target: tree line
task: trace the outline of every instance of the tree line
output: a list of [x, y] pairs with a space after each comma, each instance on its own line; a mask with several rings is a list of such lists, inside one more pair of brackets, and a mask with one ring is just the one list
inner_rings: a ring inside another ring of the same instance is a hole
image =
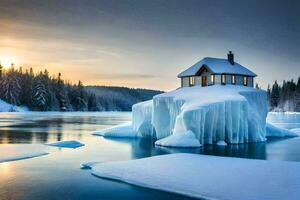
[[269, 104], [270, 110], [275, 111], [291, 111], [300, 112], [300, 76], [296, 84], [293, 80], [294, 79], [286, 81], [284, 80], [282, 84], [280, 86], [277, 81], [274, 82], [272, 86], [268, 85], [267, 93], [268, 93]]
[[22, 106], [27, 106], [30, 110], [41, 111], [87, 111], [96, 106], [96, 96], [86, 91], [81, 81], [76, 84], [72, 84], [62, 79], [60, 73], [56, 76], [50, 76], [48, 71], [46, 70], [35, 73], [32, 68], [24, 71], [21, 67], [17, 69], [13, 65], [8, 69], [1, 69], [0, 84], [0, 98], [13, 105]]

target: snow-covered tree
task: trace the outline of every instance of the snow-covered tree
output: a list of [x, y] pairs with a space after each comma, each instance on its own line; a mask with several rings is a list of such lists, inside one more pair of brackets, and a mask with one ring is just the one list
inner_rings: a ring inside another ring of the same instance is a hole
[[5, 75], [2, 75], [1, 84], [1, 93], [2, 93], [1, 97], [6, 101], [14, 105], [19, 105], [20, 101], [19, 100], [19, 96], [21, 91], [20, 80], [17, 73], [14, 68], [13, 65], [7, 72]]
[[47, 93], [45, 85], [43, 81], [43, 79], [41, 75], [35, 77], [33, 81], [32, 88], [32, 93], [31, 98], [33, 107], [39, 110], [46, 110], [47, 105], [48, 101]]

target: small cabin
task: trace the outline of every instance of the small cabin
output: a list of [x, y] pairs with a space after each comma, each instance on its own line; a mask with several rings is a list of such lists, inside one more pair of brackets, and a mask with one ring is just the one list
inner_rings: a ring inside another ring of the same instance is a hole
[[227, 59], [216, 58], [208, 57], [204, 58], [192, 66], [180, 73], [177, 77], [181, 79], [181, 87], [190, 87], [194, 86], [199, 85], [203, 87], [217, 84], [222, 85], [229, 85], [227, 84], [236, 85], [241, 85], [250, 87], [254, 87], [254, 79], [257, 75], [245, 67], [234, 61], [234, 55], [230, 50], [227, 55]]

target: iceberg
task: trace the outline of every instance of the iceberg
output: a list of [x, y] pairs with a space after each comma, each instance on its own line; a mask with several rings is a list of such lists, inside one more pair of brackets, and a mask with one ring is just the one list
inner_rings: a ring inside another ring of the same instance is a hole
[[68, 148], [77, 148], [85, 145], [77, 141], [61, 141], [59, 142], [46, 144], [46, 145], [51, 146], [59, 147]]
[[27, 159], [40, 156], [46, 155], [48, 154], [46, 146], [41, 144], [1, 144], [0, 147], [0, 163], [3, 162], [15, 161], [18, 160]]
[[111, 137], [148, 137], [157, 139], [156, 144], [161, 146], [184, 147], [193, 147], [205, 144], [217, 144], [219, 140], [225, 142], [221, 144], [235, 144], [253, 142], [261, 142], [266, 140], [267, 96], [266, 92], [262, 90], [249, 87], [234, 85], [214, 85], [206, 87], [197, 86], [180, 88], [172, 91], [154, 96], [152, 100], [147, 101], [135, 104], [132, 108], [132, 124], [121, 125], [102, 131], [93, 134]]
[[[132, 124], [133, 130], [137, 132], [143, 136], [146, 133], [140, 133], [141, 130], [146, 130], [142, 126], [148, 130], [148, 134], [157, 139], [162, 139], [174, 134], [185, 134], [190, 131], [194, 134], [196, 139], [202, 144], [214, 144], [219, 141], [223, 141], [234, 144], [252, 142], [260, 142], [266, 140], [266, 134], [267, 96], [265, 91], [249, 87], [226, 85], [213, 85], [215, 86], [204, 87], [198, 86], [182, 88], [166, 93], [154, 96], [153, 100], [137, 104], [133, 106]], [[156, 143], [162, 145], [166, 144], [164, 139], [164, 144], [161, 141]], [[192, 141], [191, 146], [195, 145]]]
[[235, 158], [211, 156], [192, 154], [172, 154], [127, 161], [122, 161], [93, 164], [90, 166], [92, 169], [92, 174], [99, 177], [112, 179], [143, 187], [155, 189], [198, 198], [215, 199], [248, 200], [258, 199], [271, 200], [283, 200], [287, 199], [294, 200], [298, 200], [300, 195], [300, 163], [298, 162], [257, 160], [251, 159]]

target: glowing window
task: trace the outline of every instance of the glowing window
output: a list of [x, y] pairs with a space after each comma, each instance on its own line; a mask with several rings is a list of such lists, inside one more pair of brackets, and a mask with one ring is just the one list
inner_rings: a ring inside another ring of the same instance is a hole
[[234, 75], [232, 75], [232, 84], [236, 84], [236, 76]]
[[189, 77], [189, 84], [190, 86], [194, 86], [195, 84], [195, 78], [196, 77], [193, 76]]
[[215, 75], [212, 75], [210, 76], [211, 80], [211, 84], [214, 84], [215, 82]]
[[247, 86], [248, 81], [248, 77], [244, 76], [243, 79], [243, 85], [246, 86]]

